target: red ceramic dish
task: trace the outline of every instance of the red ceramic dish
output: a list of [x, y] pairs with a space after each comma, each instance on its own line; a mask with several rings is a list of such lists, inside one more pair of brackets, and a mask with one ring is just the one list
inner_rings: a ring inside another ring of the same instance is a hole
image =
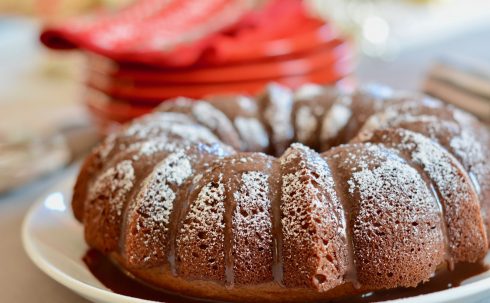
[[88, 83], [88, 86], [96, 89], [108, 95], [118, 98], [145, 101], [151, 103], [158, 103], [162, 100], [182, 95], [193, 98], [199, 98], [206, 95], [224, 93], [247, 93], [254, 94], [260, 91], [269, 82], [274, 81], [290, 87], [296, 87], [304, 83], [310, 82], [319, 83], [332, 83], [344, 77], [351, 72], [351, 67], [345, 62], [336, 62], [324, 68], [318, 69], [310, 73], [298, 75], [275, 78], [236, 82], [193, 84], [176, 84], [145, 86], [137, 86], [118, 83], [106, 83], [102, 82]]
[[99, 64], [96, 62], [89, 63], [89, 83], [105, 83], [116, 86], [120, 85], [145, 86], [159, 84], [181, 84], [216, 83], [278, 78], [279, 77], [298, 75], [309, 73], [313, 71], [333, 64], [339, 61], [346, 61], [351, 60], [352, 55], [348, 44], [338, 39], [332, 41], [330, 44], [317, 48], [307, 53], [302, 53], [281, 58], [281, 60], [274, 60], [255, 62], [251, 62], [247, 64], [206, 67], [198, 67], [190, 69], [178, 69], [157, 70], [153, 69], [145, 70], [126, 69], [120, 68], [111, 72], [104, 67], [104, 64]]

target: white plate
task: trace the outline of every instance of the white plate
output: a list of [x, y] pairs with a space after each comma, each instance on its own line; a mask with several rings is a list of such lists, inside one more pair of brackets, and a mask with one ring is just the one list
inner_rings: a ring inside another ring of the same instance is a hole
[[[53, 279], [82, 296], [94, 302], [103, 303], [115, 303], [132, 302], [147, 303], [152, 301], [143, 300], [116, 294], [104, 287], [89, 271], [82, 260], [87, 248], [83, 236], [82, 226], [73, 217], [70, 206], [71, 190], [74, 178], [70, 178], [59, 185], [55, 189], [32, 206], [25, 219], [22, 232], [23, 243], [26, 251], [33, 262], [43, 271]], [[398, 300], [388, 301], [392, 303], [437, 303], [448, 302], [483, 303], [490, 302], [490, 270], [482, 274], [465, 281], [462, 286], [421, 296]], [[485, 260], [490, 265], [490, 253]]]

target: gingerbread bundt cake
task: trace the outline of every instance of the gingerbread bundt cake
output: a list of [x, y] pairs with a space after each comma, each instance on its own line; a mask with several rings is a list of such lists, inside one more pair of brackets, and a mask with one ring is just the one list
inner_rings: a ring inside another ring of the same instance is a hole
[[123, 269], [142, 281], [166, 290], [201, 298], [230, 301], [311, 301], [398, 287], [412, 287], [427, 281], [442, 267], [452, 268], [457, 262], [477, 262], [486, 255], [488, 248], [490, 193], [489, 134], [484, 126], [469, 114], [422, 95], [396, 92], [382, 86], [368, 86], [352, 93], [308, 84], [294, 92], [272, 83], [259, 97], [231, 96], [212, 97], [205, 101], [181, 98], [164, 103], [153, 113], [128, 124], [118, 133], [108, 136], [84, 162], [74, 190], [73, 207], [76, 218], [83, 223], [87, 244], [108, 256]]

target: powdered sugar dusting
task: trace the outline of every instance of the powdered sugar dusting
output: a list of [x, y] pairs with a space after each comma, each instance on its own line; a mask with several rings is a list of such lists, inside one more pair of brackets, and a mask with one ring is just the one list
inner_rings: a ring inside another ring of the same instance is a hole
[[251, 283], [263, 277], [271, 276], [272, 248], [272, 236], [271, 232], [272, 226], [270, 215], [271, 203], [269, 199], [269, 188], [268, 175], [259, 171], [249, 171], [242, 174], [240, 187], [233, 194], [236, 205], [232, 220], [233, 230], [233, 242], [234, 260], [235, 282], [240, 283]]
[[243, 109], [246, 111], [252, 112], [256, 112], [257, 110], [257, 105], [254, 99], [251, 98], [246, 96], [240, 95], [242, 96], [238, 96], [238, 105]]
[[191, 164], [190, 159], [183, 150], [172, 154], [168, 156], [164, 163], [164, 169], [163, 173], [166, 174], [166, 179], [170, 182], [180, 185], [192, 174], [192, 168]]
[[197, 121], [210, 129], [214, 131], [221, 127], [225, 127], [229, 129], [233, 129], [231, 123], [227, 116], [222, 112], [210, 104], [206, 102], [201, 101], [197, 101], [193, 107], [192, 112]]
[[481, 191], [480, 182], [485, 181], [479, 179], [490, 175], [490, 168], [486, 164], [485, 153], [482, 145], [479, 140], [475, 137], [473, 133], [464, 128], [463, 128], [459, 136], [453, 137], [450, 142], [451, 147], [456, 156], [460, 158], [463, 164], [469, 171], [470, 175], [473, 179], [475, 187], [479, 195]]
[[[125, 247], [130, 247], [134, 250], [136, 246], [140, 252], [143, 249], [148, 250], [143, 260], [138, 260], [141, 258], [140, 254], [128, 254], [129, 261], [135, 263], [140, 262], [144, 263], [164, 255], [167, 246], [166, 241], [170, 216], [176, 196], [176, 193], [172, 190], [172, 186], [178, 186], [182, 185], [184, 181], [192, 175], [192, 166], [189, 158], [183, 149], [167, 156], [164, 160], [160, 162], [146, 179], [128, 213], [130, 226], [138, 232], [138, 237], [130, 238], [133, 242]], [[153, 249], [144, 249], [149, 247]]]
[[179, 146], [175, 143], [165, 138], [159, 137], [157, 138], [148, 140], [142, 143], [139, 148], [139, 154], [145, 156], [150, 156], [158, 152], [165, 151], [170, 152], [174, 152], [178, 150]]
[[[182, 107], [187, 107], [191, 105], [196, 101], [186, 97], [177, 97], [177, 98], [172, 100], [177, 106]], [[164, 103], [163, 104], [164, 107], [166, 102]]]
[[476, 120], [475, 117], [468, 113], [463, 111], [456, 108], [452, 108], [453, 116], [454, 120], [462, 126], [469, 126], [477, 122], [477, 118]]
[[441, 119], [435, 116], [431, 115], [414, 115], [410, 113], [404, 113], [400, 108], [396, 106], [392, 106], [387, 108], [383, 111], [371, 116], [365, 123], [361, 131], [365, 132], [392, 127], [397, 125], [401, 123], [432, 123], [434, 126], [441, 122]]
[[343, 166], [352, 168], [351, 176], [347, 182], [349, 195], [356, 201], [356, 215], [352, 228], [352, 233], [359, 278], [361, 282], [368, 280], [370, 285], [380, 285], [384, 287], [415, 286], [423, 279], [427, 279], [444, 257], [444, 239], [441, 226], [441, 217], [437, 202], [419, 173], [394, 153], [381, 147], [370, 144], [359, 145], [359, 150], [353, 152], [351, 157], [342, 160]]
[[[349, 192], [353, 193], [358, 190], [362, 200], [369, 200], [378, 195], [381, 189], [386, 196], [387, 200], [396, 201], [399, 194], [402, 194], [403, 189], [409, 187], [415, 183], [411, 180], [421, 180], [416, 170], [398, 160], [393, 159], [389, 159], [373, 169], [369, 169], [369, 161], [364, 159], [358, 164], [362, 169], [353, 173], [351, 178], [346, 182], [349, 184]], [[423, 201], [422, 196], [431, 196], [427, 188], [425, 187], [423, 182], [418, 182], [417, 193], [420, 193], [418, 197], [414, 197], [414, 201]], [[389, 212], [392, 205], [386, 204], [385, 210]], [[411, 219], [416, 220], [416, 218]]]
[[461, 158], [466, 163], [470, 163], [474, 161], [477, 162], [483, 160], [483, 154], [482, 146], [478, 143], [477, 139], [473, 134], [468, 131], [463, 129], [460, 135], [456, 136], [451, 139], [450, 144], [457, 156]]
[[176, 135], [189, 142], [200, 143], [198, 142], [207, 143], [215, 143], [220, 142], [218, 138], [208, 129], [199, 125], [195, 124], [173, 124], [168, 130], [169, 133]]
[[156, 112], [149, 115], [144, 116], [130, 124], [127, 128], [122, 131], [122, 135], [129, 136], [133, 136], [139, 138], [147, 138], [153, 136], [159, 135], [164, 130], [176, 124], [192, 124], [194, 122], [192, 118], [185, 114], [180, 113], [162, 112]]
[[[370, 152], [353, 155], [344, 161], [350, 162], [353, 170], [351, 178], [347, 182], [349, 186], [349, 193], [353, 193], [358, 192], [361, 198], [360, 203], [371, 203], [375, 200], [378, 208], [381, 208], [388, 213], [392, 211], [396, 211], [398, 206], [396, 202], [405, 197], [411, 196], [405, 200], [411, 201], [412, 206], [420, 205], [420, 210], [427, 207], [438, 210], [438, 205], [419, 173], [395, 154], [372, 144], [365, 144], [364, 149]], [[405, 212], [400, 212], [399, 215], [404, 217], [399, 219], [404, 222], [413, 222], [424, 218], [418, 218], [415, 213]], [[364, 214], [361, 212], [357, 221], [362, 222]]]
[[135, 161], [139, 161], [141, 157], [148, 157], [153, 155], [159, 152], [175, 152], [182, 149], [186, 149], [186, 146], [178, 145], [174, 140], [170, 139], [165, 134], [160, 136], [156, 137], [142, 141], [133, 142], [126, 147], [120, 149], [126, 149], [127, 152], [134, 152], [133, 159]]
[[[288, 89], [284, 87], [276, 85], [269, 85], [269, 96], [268, 100], [269, 102], [266, 107], [264, 113], [264, 118], [270, 126], [272, 130], [272, 140], [274, 144], [289, 142], [294, 137], [294, 130], [291, 124], [291, 115], [293, 103], [292, 92]], [[279, 150], [281, 154], [284, 150]]]
[[318, 122], [313, 112], [313, 109], [309, 106], [300, 106], [297, 111], [295, 120], [296, 130], [296, 134], [299, 141], [305, 143], [308, 141], [315, 132], [317, 128]]
[[[478, 208], [478, 203], [477, 196], [470, 185], [471, 181], [463, 173], [463, 169], [453, 157], [440, 146], [429, 139], [419, 134], [405, 131], [399, 149], [411, 152], [411, 157], [414, 162], [420, 164], [437, 188], [443, 203], [443, 212], [448, 229], [447, 233], [448, 237], [449, 251], [456, 261], [472, 261], [478, 258], [480, 253], [479, 247], [484, 252], [486, 247], [482, 248], [484, 236], [481, 229], [481, 217]], [[469, 252], [476, 252], [476, 256]]]
[[[375, 114], [368, 118], [361, 131], [372, 131], [378, 129], [391, 127], [403, 123], [427, 123], [434, 127], [442, 120], [436, 113], [437, 112], [445, 113], [445, 109], [440, 101], [417, 94], [402, 92], [393, 92], [391, 98], [387, 99], [381, 95], [381, 99], [376, 103], [380, 107], [375, 109]], [[398, 100], [397, 102], [391, 103], [388, 101]], [[374, 94], [374, 98], [379, 94]]]
[[452, 138], [450, 142], [450, 146], [453, 150], [454, 154], [461, 160], [464, 166], [468, 169], [474, 185], [477, 190], [478, 194], [488, 190], [488, 176], [490, 176], [490, 165], [488, 165], [487, 146], [484, 145], [488, 143], [488, 130], [484, 129], [485, 134], [478, 132], [479, 128], [484, 128], [484, 125], [478, 125], [478, 120], [469, 114], [461, 110], [453, 108], [452, 110], [454, 120], [460, 125], [460, 131], [459, 135]]
[[177, 137], [172, 139], [176, 141], [178, 136], [185, 143], [196, 143], [200, 142], [205, 143], [215, 143], [220, 142], [212, 132], [207, 128], [196, 123], [190, 116], [181, 113], [165, 112], [158, 112], [148, 115], [134, 122], [126, 129], [122, 133], [123, 136], [128, 136], [143, 139], [165, 135]]
[[444, 199], [449, 201], [453, 200], [456, 206], [469, 200], [471, 190], [459, 172], [462, 168], [458, 168], [447, 152], [441, 147], [426, 137], [417, 133], [405, 132], [404, 143], [400, 148], [412, 150], [411, 155], [412, 159], [417, 163], [421, 164], [425, 171], [437, 185]]
[[349, 98], [344, 98], [350, 101], [337, 102], [332, 106], [328, 112], [324, 117], [322, 125], [322, 129], [320, 134], [320, 138], [322, 141], [326, 140], [331, 139], [337, 136], [340, 130], [341, 130], [346, 126], [352, 115], [352, 112], [348, 106], [351, 99]]
[[103, 143], [96, 148], [96, 152], [100, 155], [100, 159], [103, 161], [106, 160], [111, 151], [114, 149], [116, 139], [116, 135], [113, 133], [108, 135], [105, 139]]
[[111, 194], [109, 199], [110, 207], [115, 212], [110, 212], [117, 216], [121, 216], [126, 196], [133, 186], [135, 179], [135, 175], [132, 163], [130, 160], [124, 160], [103, 172], [96, 180], [90, 194], [90, 201], [99, 195], [109, 193]]
[[170, 187], [172, 185], [182, 185], [185, 180], [192, 175], [192, 168], [191, 161], [184, 151], [182, 150], [168, 155], [161, 163], [156, 166], [154, 170], [146, 180], [142, 188], [134, 206], [136, 211], [148, 218], [147, 220], [140, 222], [146, 226], [153, 225], [164, 227], [168, 224], [169, 216], [172, 210], [175, 194]]
[[[220, 174], [217, 181], [213, 181], [208, 183], [202, 187], [195, 201], [190, 201], [190, 207], [177, 237], [177, 253], [178, 257], [181, 261], [180, 271], [186, 276], [197, 277], [205, 277], [209, 279], [224, 279], [224, 231], [225, 227], [224, 218], [225, 206], [224, 208], [225, 195], [225, 191], [222, 174]], [[193, 264], [187, 268], [185, 264]]]
[[[250, 171], [242, 174], [242, 180], [240, 188], [232, 194], [237, 204], [233, 221], [234, 225], [238, 225], [242, 223], [249, 223], [255, 229], [259, 229], [270, 230], [271, 224], [268, 214], [268, 210], [270, 209], [270, 201], [268, 198], [269, 189], [268, 180], [268, 176], [264, 173], [257, 171]], [[238, 236], [244, 236], [246, 235], [241, 233], [246, 231], [237, 230]], [[252, 214], [248, 212], [254, 210]], [[264, 224], [263, 228], [259, 227]]]
[[211, 143], [191, 142], [184, 140], [176, 140], [175, 138], [169, 137], [166, 133], [161, 135], [144, 141], [140, 141], [132, 143], [127, 147], [127, 151], [135, 152], [136, 154], [132, 157], [136, 161], [140, 159], [140, 157], [149, 157], [160, 152], [167, 152], [172, 153], [183, 150], [189, 151], [193, 146], [199, 152], [216, 155], [221, 157], [233, 153], [234, 151], [231, 147], [218, 143]]
[[295, 92], [294, 98], [298, 100], [301, 100], [314, 98], [322, 94], [324, 90], [325, 89], [321, 86], [316, 84], [309, 83], [303, 85], [298, 89]]
[[262, 124], [255, 118], [237, 117], [234, 122], [237, 129], [240, 135], [248, 145], [247, 151], [261, 151], [268, 147], [269, 143], [268, 135], [265, 130]]

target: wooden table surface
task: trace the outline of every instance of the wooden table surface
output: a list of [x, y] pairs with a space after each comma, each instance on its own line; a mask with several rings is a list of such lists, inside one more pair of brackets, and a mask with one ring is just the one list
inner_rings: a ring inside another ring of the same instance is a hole
[[[71, 167], [23, 187], [7, 194], [0, 195], [0, 302], [16, 302], [20, 303], [43, 302], [49, 303], [66, 302], [76, 303], [81, 302], [87, 302], [55, 282], [38, 270], [28, 259], [21, 245], [20, 232], [22, 220], [29, 206], [66, 175], [76, 173], [76, 167]], [[415, 89], [420, 85], [425, 71], [432, 60], [444, 54], [455, 53], [481, 58], [490, 63], [490, 28], [486, 28], [460, 36], [448, 41], [419, 50], [408, 53], [402, 54], [394, 61], [386, 62], [375, 59], [361, 58], [358, 67], [357, 76], [360, 83], [375, 82], [382, 82], [398, 88]], [[2, 44], [1, 27], [0, 29], [0, 124], [7, 119], [15, 122], [24, 117], [21, 112], [19, 117], [12, 117], [12, 112], [3, 110], [1, 106], [13, 102], [25, 102], [25, 111], [33, 117], [39, 116], [29, 105], [36, 104], [41, 98], [47, 102], [53, 98], [66, 98], [51, 100], [51, 104], [60, 105], [61, 100], [66, 105], [76, 101], [77, 85], [71, 81], [61, 81], [62, 85], [52, 83], [41, 87], [36, 77], [32, 78], [26, 77], [26, 73], [30, 75], [29, 66], [24, 63], [32, 62], [39, 49], [36, 45], [30, 45], [33, 51], [6, 51]], [[23, 65], [20, 70], [17, 65]]]

